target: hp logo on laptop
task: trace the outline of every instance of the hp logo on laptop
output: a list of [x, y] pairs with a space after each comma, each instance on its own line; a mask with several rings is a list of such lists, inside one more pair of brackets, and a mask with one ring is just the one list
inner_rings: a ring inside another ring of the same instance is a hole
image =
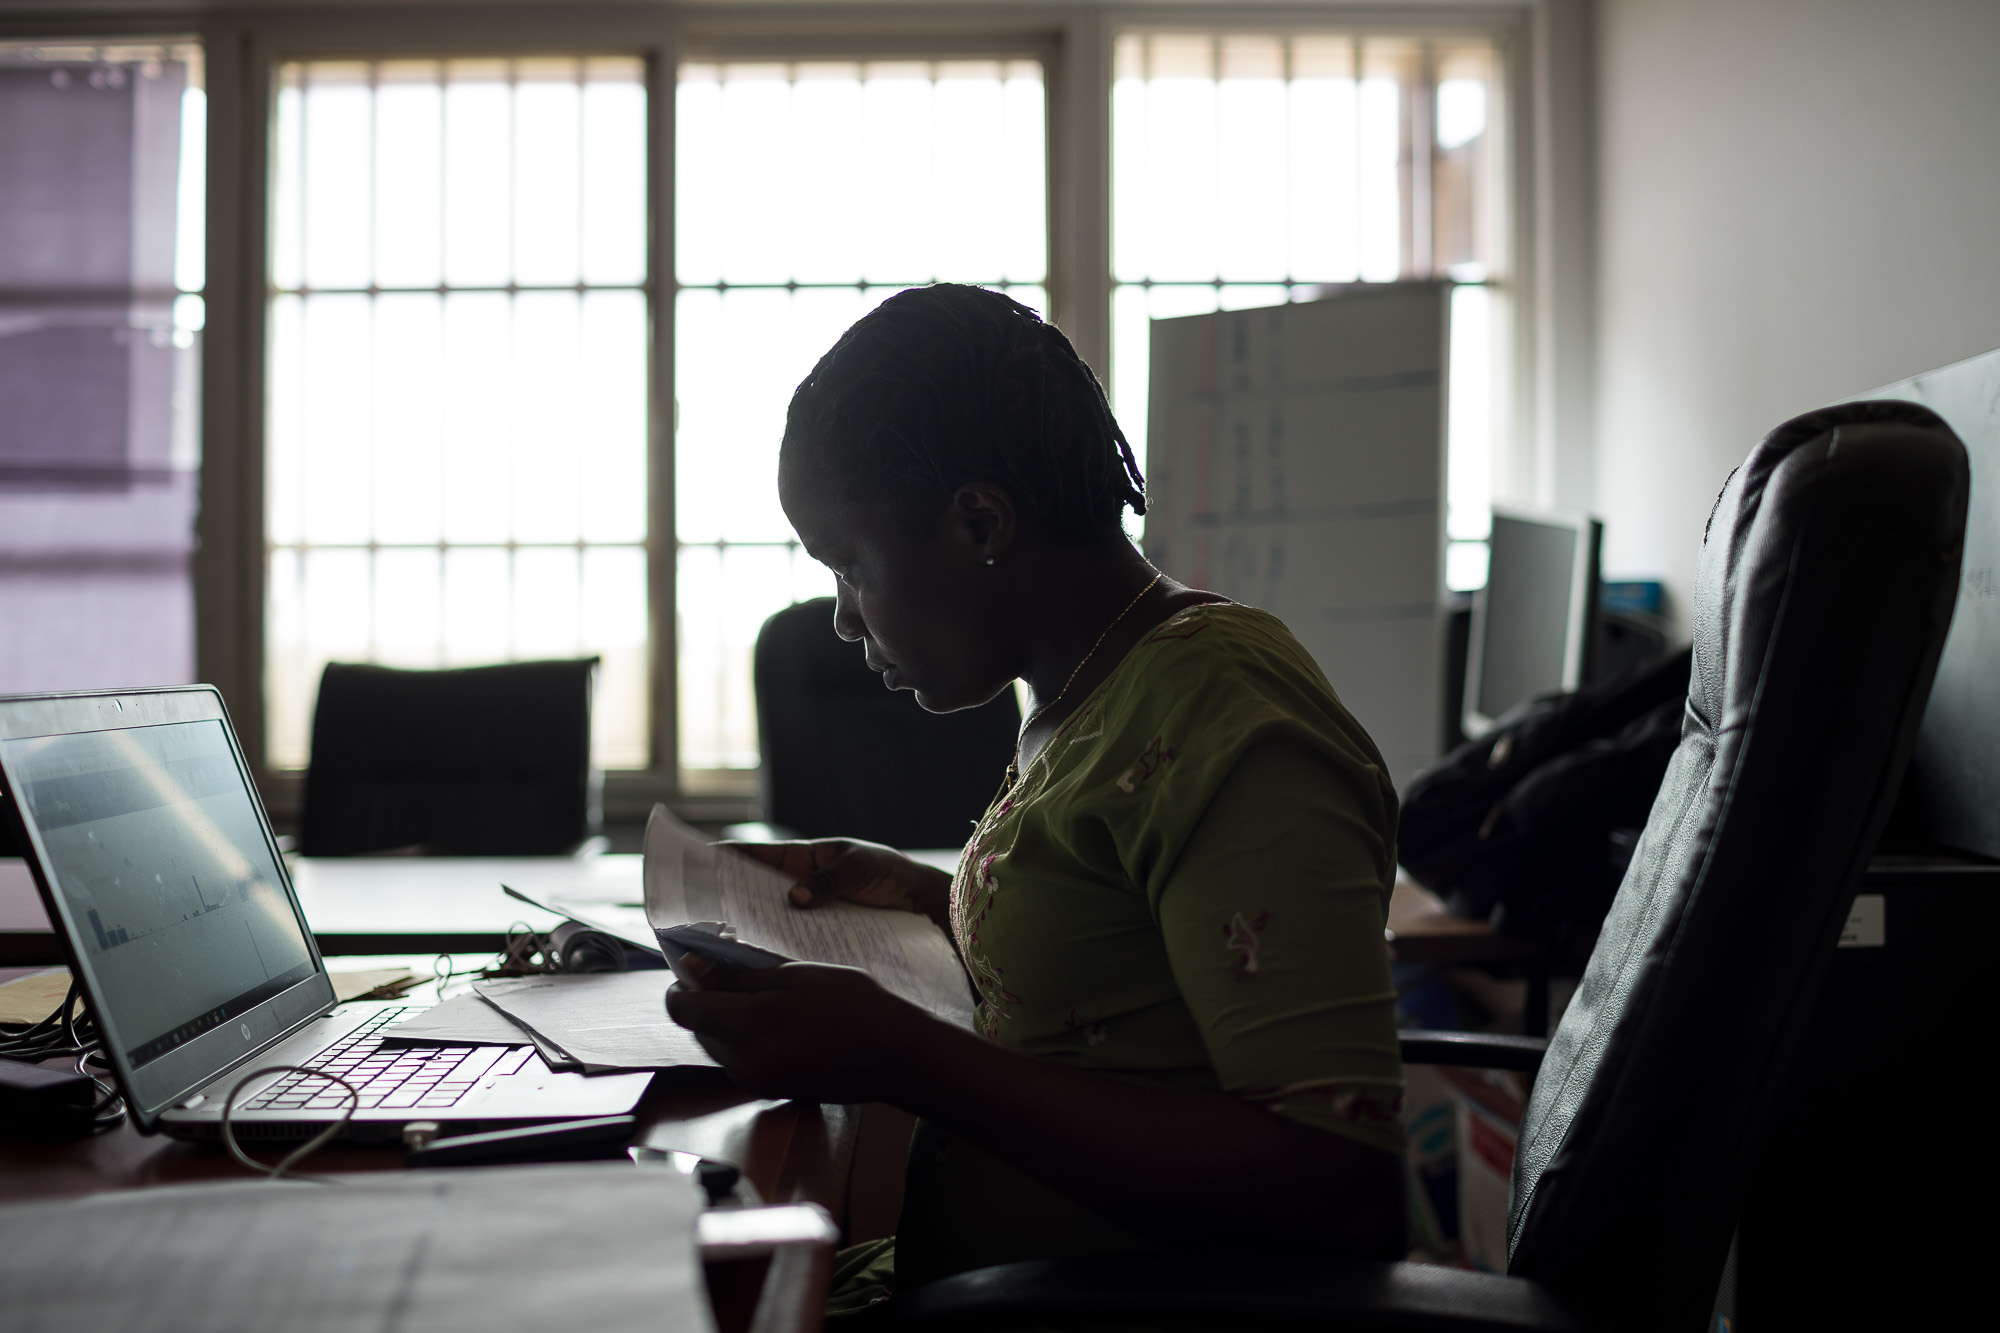
[[252, 1039], [252, 1032], [247, 1022], [239, 1024], [240, 1030], [243, 1036], [246, 1040]]

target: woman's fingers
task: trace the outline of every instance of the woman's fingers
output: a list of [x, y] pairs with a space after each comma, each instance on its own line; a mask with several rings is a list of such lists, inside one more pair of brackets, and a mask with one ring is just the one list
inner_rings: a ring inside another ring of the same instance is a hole
[[722, 844], [793, 877], [797, 882], [790, 892], [790, 900], [799, 907], [813, 907], [840, 897], [852, 874], [844, 873], [853, 859], [854, 843], [841, 839], [818, 840], [775, 843], [726, 843]]
[[822, 858], [822, 843], [807, 841], [756, 843], [725, 841], [715, 845], [727, 847], [760, 862], [795, 876], [807, 874], [816, 868]]
[[738, 1037], [757, 1026], [748, 996], [708, 986], [698, 989], [677, 985], [668, 990], [666, 1004], [667, 1015], [675, 1022], [700, 1036], [727, 1039]]
[[844, 866], [837, 862], [826, 870], [802, 876], [788, 891], [789, 901], [795, 906], [803, 908], [818, 907], [846, 896], [843, 890], [856, 878], [850, 873], [843, 873]]
[[871, 906], [916, 911], [908, 881], [911, 874], [922, 870], [899, 853], [882, 845], [848, 839], [833, 838], [774, 843], [720, 843], [794, 878], [788, 899], [795, 907], [814, 908], [839, 899]]

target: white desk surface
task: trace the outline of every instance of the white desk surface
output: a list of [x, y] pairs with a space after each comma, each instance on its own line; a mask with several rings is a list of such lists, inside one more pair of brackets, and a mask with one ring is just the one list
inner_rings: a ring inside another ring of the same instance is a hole
[[[499, 888], [503, 882], [538, 900], [562, 899], [580, 908], [593, 904], [608, 925], [642, 907], [643, 859], [639, 854], [603, 854], [584, 857], [418, 857], [286, 858], [301, 905], [316, 936], [339, 938], [343, 952], [394, 952], [431, 945], [406, 943], [411, 937], [436, 938], [438, 948], [484, 948], [470, 936], [499, 938], [516, 921], [547, 930], [556, 920], [507, 896]], [[51, 929], [24, 861], [0, 859], [0, 932], [19, 935], [47, 934]], [[912, 851], [912, 858], [948, 871], [956, 867], [956, 849]], [[362, 947], [377, 936], [396, 944], [395, 949]], [[59, 954], [50, 940], [49, 959]]]
[[539, 900], [561, 898], [576, 902], [640, 904], [642, 897], [642, 857], [636, 854], [606, 854], [588, 857], [404, 857], [288, 858], [294, 885], [306, 918], [318, 935], [353, 935], [385, 930], [401, 933], [485, 931], [504, 932], [512, 922], [523, 921], [541, 930], [554, 924], [551, 918], [503, 894], [503, 883]]

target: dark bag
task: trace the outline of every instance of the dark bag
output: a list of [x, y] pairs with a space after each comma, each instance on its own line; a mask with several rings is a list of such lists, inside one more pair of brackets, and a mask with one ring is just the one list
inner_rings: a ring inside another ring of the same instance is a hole
[[1509, 711], [1486, 737], [1464, 744], [1413, 779], [1403, 797], [1398, 843], [1400, 864], [1458, 914], [1490, 920], [1499, 931], [1570, 949], [1587, 945], [1603, 919], [1631, 851], [1630, 840], [1617, 834], [1643, 826], [1679, 738], [1690, 674], [1691, 652], [1684, 649], [1575, 693], [1543, 695]]

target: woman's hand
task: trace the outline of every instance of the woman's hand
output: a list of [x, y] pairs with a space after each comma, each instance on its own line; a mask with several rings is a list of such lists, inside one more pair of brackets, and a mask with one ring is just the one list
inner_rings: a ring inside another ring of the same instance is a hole
[[812, 908], [837, 899], [867, 906], [922, 914], [948, 931], [948, 907], [951, 876], [882, 845], [850, 839], [821, 839], [768, 843], [723, 843], [794, 878], [789, 900], [797, 907]]
[[901, 1074], [922, 1064], [924, 1042], [945, 1024], [885, 990], [864, 972], [850, 968], [798, 962], [765, 969], [725, 968], [690, 953], [682, 962], [699, 978], [698, 986], [676, 984], [666, 992], [666, 1011], [673, 1021], [689, 1029], [739, 1086], [756, 1095], [829, 1103], [856, 1103], [893, 1098]]

